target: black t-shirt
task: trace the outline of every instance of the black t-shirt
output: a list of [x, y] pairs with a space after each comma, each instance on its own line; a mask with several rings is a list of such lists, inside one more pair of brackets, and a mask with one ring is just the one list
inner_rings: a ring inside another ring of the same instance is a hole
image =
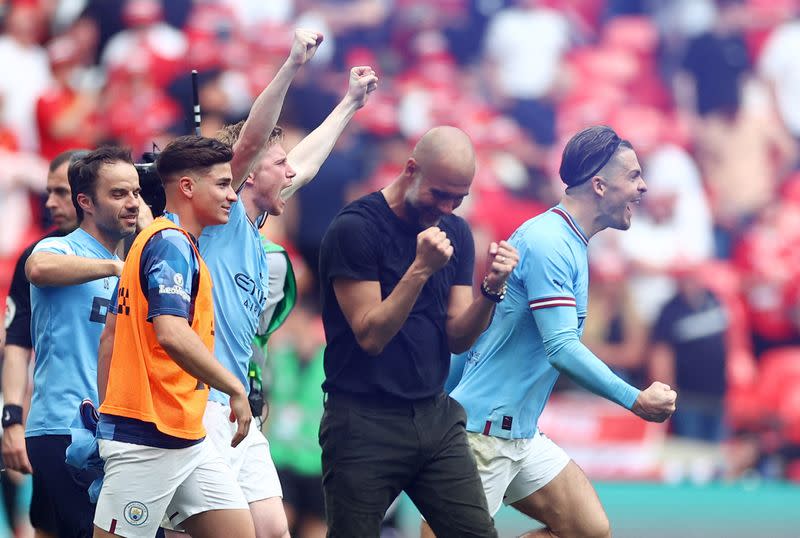
[[[30, 286], [25, 274], [25, 265], [38, 241], [29, 246], [20, 256], [16, 264], [6, 301], [6, 344], [32, 349], [31, 328], [31, 315]], [[61, 237], [67, 234], [57, 230], [44, 237]]]
[[717, 36], [708, 32], [691, 40], [683, 61], [683, 67], [691, 73], [696, 83], [696, 93], [698, 113], [704, 115], [715, 112], [734, 111], [738, 109], [741, 77], [751, 67], [744, 38], [739, 33], [728, 36]]
[[391, 210], [382, 194], [376, 191], [348, 205], [336, 216], [323, 239], [320, 256], [320, 275], [322, 290], [322, 315], [327, 341], [324, 360], [326, 379], [322, 386], [324, 391], [376, 396], [387, 395], [407, 399], [425, 398], [441, 393], [449, 370], [450, 356], [446, 333], [446, 316], [451, 287], [455, 285], [471, 285], [475, 254], [472, 236], [466, 221], [453, 215], [443, 217], [438, 227], [444, 231], [454, 247], [454, 253], [446, 266], [432, 275], [423, 288], [405, 323], [378, 356], [369, 356], [359, 345], [337, 302], [333, 287], [333, 279], [340, 278], [380, 282], [382, 300], [388, 297], [415, 259], [417, 235], [422, 230], [402, 220]]
[[697, 395], [723, 396], [726, 389], [726, 375], [725, 362], [727, 351], [725, 336], [729, 325], [729, 316], [717, 298], [711, 292], [705, 291], [699, 309], [689, 305], [681, 295], [677, 295], [664, 306], [653, 329], [653, 341], [671, 346], [675, 356], [677, 390]]

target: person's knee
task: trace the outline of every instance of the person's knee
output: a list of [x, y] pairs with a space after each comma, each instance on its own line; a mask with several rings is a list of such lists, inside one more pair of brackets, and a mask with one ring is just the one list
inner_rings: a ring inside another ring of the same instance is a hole
[[328, 507], [326, 515], [327, 515], [328, 535], [331, 538], [350, 538], [358, 536], [379, 536], [381, 524], [385, 510], [363, 510], [353, 509], [349, 506], [344, 506], [340, 503], [335, 502], [325, 505]]
[[250, 503], [250, 509], [256, 532], [256, 538], [290, 538], [288, 522], [283, 506], [281, 497], [273, 497], [260, 501]]
[[256, 538], [290, 538], [289, 528], [285, 519], [281, 521], [270, 522], [266, 527], [256, 528]]
[[584, 506], [578, 511], [571, 509], [566, 505], [561, 505], [559, 510], [555, 507], [548, 507], [548, 515], [545, 519], [548, 527], [554, 534], [560, 538], [607, 538], [611, 536], [610, 524], [607, 516], [601, 505], [597, 503], [596, 505]]
[[262, 536], [257, 530], [256, 538], [290, 538], [289, 527], [285, 524], [281, 525], [274, 525]]
[[234, 536], [244, 538], [255, 538], [254, 522], [248, 509], [221, 509], [219, 510], [211, 510], [191, 516], [182, 523], [183, 528], [194, 538], [216, 538], [220, 536]]
[[575, 523], [578, 523], [572, 531], [564, 534], [564, 536], [573, 536], [581, 538], [611, 538], [611, 532], [610, 523], [604, 511], [600, 510], [601, 511], [589, 514]]
[[587, 535], [593, 538], [611, 538], [611, 530], [610, 523], [607, 517], [603, 514], [601, 519], [597, 520], [589, 530], [591, 532]]

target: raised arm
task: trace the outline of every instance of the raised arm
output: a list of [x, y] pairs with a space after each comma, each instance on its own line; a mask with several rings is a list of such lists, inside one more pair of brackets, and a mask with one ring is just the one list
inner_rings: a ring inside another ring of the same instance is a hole
[[350, 70], [348, 91], [344, 97], [318, 128], [313, 131], [294, 147], [287, 155], [287, 159], [296, 172], [291, 186], [281, 192], [281, 196], [285, 201], [289, 198], [298, 190], [313, 179], [328, 156], [346, 127], [358, 109], [362, 108], [366, 104], [369, 95], [377, 88], [378, 78], [372, 68], [368, 66], [357, 66]]
[[30, 283], [38, 287], [57, 286], [71, 286], [111, 276], [119, 276], [122, 270], [123, 262], [117, 259], [100, 259], [86, 258], [73, 255], [51, 252], [39, 251], [32, 254], [28, 259], [25, 266], [25, 273]]
[[370, 355], [378, 355], [398, 332], [406, 321], [422, 289], [430, 276], [446, 264], [453, 252], [453, 248], [443, 231], [436, 227], [430, 227], [419, 234], [417, 238], [417, 250], [415, 259], [388, 297], [381, 299], [380, 285], [378, 281], [366, 281], [338, 278], [334, 280], [333, 287], [338, 303], [360, 346]]
[[[452, 287], [448, 305], [447, 333], [449, 346], [451, 353], [461, 353], [469, 349], [478, 337], [488, 326], [491, 321], [496, 303], [482, 293], [477, 298], [473, 297], [472, 286], [461, 285]], [[489, 252], [490, 268], [484, 280], [486, 289], [490, 295], [497, 297], [502, 293], [506, 280], [518, 263], [519, 256], [515, 248], [505, 240], [498, 243], [491, 243]]]
[[274, 78], [256, 99], [251, 109], [240, 136], [234, 146], [234, 155], [231, 165], [234, 180], [232, 186], [237, 192], [255, 165], [262, 151], [266, 146], [269, 137], [279, 118], [287, 91], [299, 68], [310, 60], [323, 40], [323, 35], [317, 32], [298, 28], [295, 32], [290, 54]]

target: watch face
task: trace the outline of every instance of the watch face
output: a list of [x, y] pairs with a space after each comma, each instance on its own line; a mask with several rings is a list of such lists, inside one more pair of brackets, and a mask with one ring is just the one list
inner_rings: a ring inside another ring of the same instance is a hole
[[3, 428], [13, 425], [22, 424], [22, 409], [20, 406], [10, 405], [5, 405], [2, 411], [2, 416], [0, 422]]
[[6, 296], [6, 303], [5, 324], [4, 322], [5, 330], [9, 328], [16, 314], [16, 306], [15, 302], [11, 296]]

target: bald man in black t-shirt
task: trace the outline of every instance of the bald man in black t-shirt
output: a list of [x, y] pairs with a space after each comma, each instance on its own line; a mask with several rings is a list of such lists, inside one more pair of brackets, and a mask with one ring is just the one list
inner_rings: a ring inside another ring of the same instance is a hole
[[344, 208], [332, 223], [322, 242], [320, 258], [324, 326], [326, 331], [325, 374], [326, 407], [320, 430], [326, 510], [330, 537], [377, 536], [384, 511], [404, 489], [440, 538], [497, 536], [466, 439], [464, 409], [442, 391], [452, 354], [466, 350], [489, 324], [496, 303], [504, 298], [505, 281], [518, 260], [518, 254], [506, 241], [491, 244], [491, 266], [483, 282], [481, 297], [472, 298], [474, 244], [467, 222], [452, 213], [467, 195], [475, 172], [474, 150], [467, 134], [453, 127], [436, 127], [422, 137], [398, 178], [383, 190], [367, 195]]

